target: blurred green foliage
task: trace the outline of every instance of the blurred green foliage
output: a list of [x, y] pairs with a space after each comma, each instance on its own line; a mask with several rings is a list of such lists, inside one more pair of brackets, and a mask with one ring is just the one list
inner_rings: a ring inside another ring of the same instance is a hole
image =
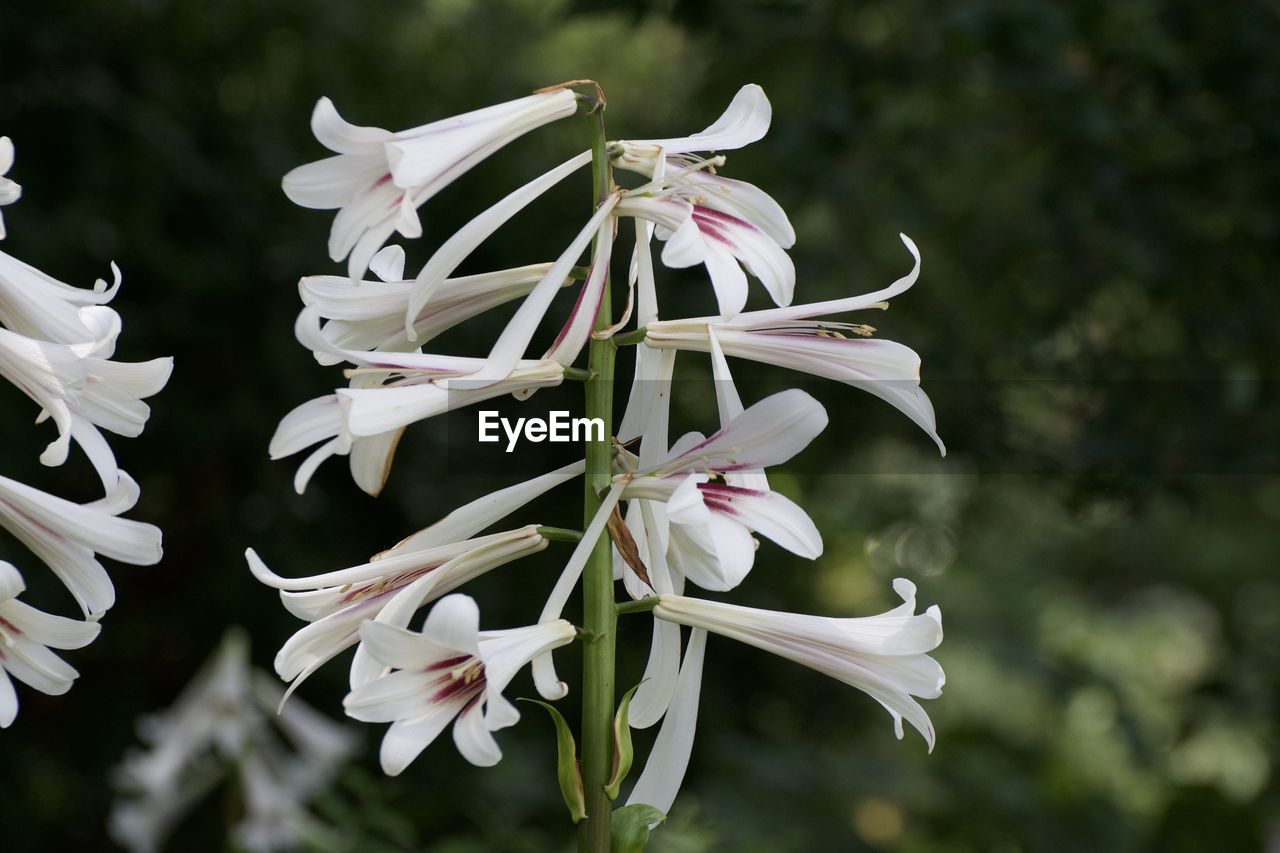
[[[175, 353], [178, 365], [144, 436], [117, 451], [144, 489], [136, 515], [165, 528], [167, 558], [157, 569], [116, 568], [119, 599], [95, 645], [69, 656], [83, 678], [61, 699], [22, 690], [19, 721], [0, 736], [0, 822], [5, 850], [102, 849], [111, 767], [131, 741], [137, 715], [168, 704], [233, 621], [251, 629], [263, 666], [297, 625], [248, 574], [240, 553], [251, 544], [282, 574], [308, 574], [355, 563], [502, 481], [446, 474], [441, 424], [411, 429], [384, 497], [367, 499], [332, 462], [302, 498], [291, 493], [292, 463], [267, 463], [265, 445], [282, 413], [339, 382], [291, 339], [298, 276], [336, 269], [323, 254], [329, 215], [292, 208], [278, 189], [282, 173], [321, 154], [306, 125], [315, 98], [328, 94], [351, 121], [401, 129], [569, 78], [594, 77], [606, 87], [612, 136], [677, 135], [705, 127], [743, 82], [762, 83], [776, 108], [770, 136], [731, 157], [725, 173], [762, 185], [787, 208], [797, 229], [798, 300], [809, 301], [877, 288], [907, 269], [896, 232], [909, 232], [925, 254], [922, 282], [872, 323], [920, 352], [950, 455], [941, 461], [901, 415], [845, 387], [803, 383], [829, 407], [834, 427], [778, 485], [810, 509], [826, 538], [826, 556], [809, 566], [766, 544], [737, 601], [832, 614], [875, 612], [889, 603], [890, 578], [906, 574], [945, 612], [947, 689], [929, 708], [940, 734], [933, 756], [911, 735], [899, 744], [884, 713], [863, 695], [726, 641], [710, 643], [700, 731], [684, 794], [650, 848], [659, 851], [1244, 851], [1280, 843], [1275, 773], [1280, 643], [1280, 478], [1275, 275], [1280, 254], [1280, 12], [1272, 2], [812, 2], [797, 0], [592, 4], [550, 0], [83, 2], [0, 6], [0, 132], [15, 138], [23, 201], [7, 210], [7, 250], [66, 280], [86, 285], [114, 258], [124, 268], [122, 358]], [[397, 780], [380, 779], [373, 747], [323, 809], [355, 838], [440, 851], [558, 851], [567, 839], [545, 725], [507, 731], [499, 769], [472, 769], [442, 742]], [[409, 266], [499, 194], [583, 145], [586, 129], [569, 121], [527, 138], [432, 201]], [[472, 270], [552, 259], [584, 213], [590, 190], [571, 181], [475, 256]], [[557, 548], [472, 587], [493, 627], [530, 621], [565, 554]], [[40, 470], [28, 401], [5, 389], [4, 472], [65, 494], [90, 494], [85, 469]], [[671, 315], [710, 309], [710, 292], [695, 275], [665, 273]], [[213, 806], [196, 814], [173, 849], [221, 849], [220, 813]], [[336, 664], [303, 689], [316, 706], [338, 715], [346, 673]], [[635, 617], [623, 625], [624, 681], [639, 678], [648, 628]], [[577, 497], [567, 489], [530, 517], [571, 526]], [[47, 608], [70, 603], [7, 541]], [[682, 400], [691, 423], [710, 424], [705, 389]], [[477, 321], [469, 335], [491, 334], [499, 318]], [[760, 372], [761, 384], [797, 378]]]

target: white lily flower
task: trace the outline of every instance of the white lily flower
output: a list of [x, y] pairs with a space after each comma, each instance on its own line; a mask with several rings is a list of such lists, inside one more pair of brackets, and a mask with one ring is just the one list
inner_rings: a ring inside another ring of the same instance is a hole
[[666, 155], [731, 150], [740, 148], [762, 139], [769, 129], [772, 113], [771, 106], [762, 88], [754, 83], [742, 86], [723, 114], [703, 131], [686, 137], [643, 140], [623, 140], [609, 143], [608, 149], [615, 166], [652, 177], [660, 169]]
[[[290, 693], [316, 669], [359, 641], [359, 626], [370, 619], [404, 628], [420, 607], [486, 572], [544, 549], [548, 541], [534, 525], [485, 536], [475, 535], [552, 488], [581, 475], [585, 465], [578, 462], [472, 501], [361, 565], [309, 577], [286, 579], [273, 573], [251, 548], [245, 552], [251, 570], [258, 581], [281, 591], [281, 601], [292, 614], [310, 622], [287, 641], [276, 656], [275, 667], [281, 678], [291, 682]], [[382, 667], [375, 665], [362, 647], [351, 664], [352, 688], [378, 675]]]
[[354, 436], [373, 436], [404, 427], [412, 423], [508, 394], [523, 394], [540, 388], [558, 386], [563, 380], [565, 366], [551, 360], [517, 362], [501, 380], [479, 380], [475, 374], [457, 375], [373, 388], [340, 389], [337, 393], [345, 428]]
[[893, 587], [904, 603], [880, 615], [856, 618], [835, 618], [770, 611], [678, 596], [662, 595], [653, 612], [657, 618], [705, 630], [743, 642], [804, 665], [864, 691], [878, 701], [893, 717], [896, 736], [902, 739], [904, 718], [923, 735], [931, 752], [935, 742], [935, 732], [926, 712], [913, 697], [928, 699], [940, 697], [945, 678], [940, 665], [926, 653], [938, 647], [943, 637], [940, 609], [935, 605], [915, 615], [915, 585], [906, 579], [896, 579]]
[[[414, 342], [410, 341], [403, 321], [414, 282], [403, 280], [404, 251], [400, 246], [387, 246], [375, 256], [369, 267], [381, 280], [354, 283], [345, 276], [314, 276], [302, 278], [299, 287], [306, 310], [328, 320], [323, 326], [323, 337], [334, 346], [343, 349], [400, 351], [424, 344], [451, 328], [492, 308], [528, 294], [550, 269], [550, 262], [494, 272], [448, 279], [441, 284], [428, 310], [421, 312], [413, 322]], [[320, 364], [337, 364], [342, 359], [327, 350], [313, 350]], [[562, 287], [572, 282], [573, 277], [566, 277]]]
[[795, 243], [795, 234], [783, 210], [770, 196], [749, 183], [725, 178], [706, 172], [716, 161], [670, 160], [665, 177], [625, 194], [617, 209], [618, 216], [633, 216], [655, 223], [655, 235], [665, 243], [660, 259], [670, 268], [683, 268], [705, 264], [723, 317], [732, 318], [744, 308], [749, 292], [744, 269], [760, 280], [776, 304], [786, 307], [793, 300], [796, 270], [785, 250]]
[[493, 384], [480, 383], [471, 376], [485, 364], [481, 359], [416, 353], [364, 352], [339, 348], [325, 340], [314, 313], [303, 311], [295, 331], [312, 350], [366, 366], [353, 374], [350, 387], [300, 404], [282, 419], [269, 445], [270, 459], [281, 459], [320, 444], [298, 468], [294, 488], [301, 494], [318, 466], [332, 455], [349, 455], [353, 478], [365, 492], [377, 496], [387, 480], [394, 452], [404, 428], [411, 423], [507, 394], [524, 394], [540, 388], [558, 385], [563, 381], [564, 367], [551, 360], [519, 362], [506, 380]]
[[104, 280], [98, 278], [92, 290], [74, 287], [59, 281], [4, 252], [0, 252], [0, 323], [13, 332], [28, 337], [61, 344], [99, 344], [92, 352], [100, 357], [111, 357], [115, 341], [114, 336], [102, 340], [102, 330], [118, 328], [119, 320], [110, 309], [97, 307], [83, 313], [84, 308], [105, 305], [114, 297], [121, 283], [120, 269], [112, 262], [113, 285], [108, 286]]
[[153, 525], [117, 516], [133, 507], [139, 494], [138, 486], [128, 474], [121, 470], [116, 488], [103, 499], [79, 505], [5, 477], [0, 477], [0, 525], [9, 531], [48, 566], [66, 586], [88, 617], [96, 619], [113, 605], [115, 594], [111, 580], [96, 557], [100, 555], [132, 565], [154, 565], [162, 558], [161, 531]]
[[[4, 177], [12, 166], [14, 159], [14, 147], [9, 137], [0, 137], [0, 207], [14, 203], [21, 197], [21, 186], [11, 179]], [[3, 216], [0, 216], [0, 240], [4, 239], [6, 235]]]
[[491, 733], [515, 724], [521, 715], [502, 693], [512, 678], [534, 658], [574, 641], [576, 629], [564, 619], [522, 628], [480, 632], [478, 608], [472, 598], [457, 593], [440, 600], [431, 611], [420, 634], [378, 623], [365, 623], [361, 629], [361, 639], [377, 661], [395, 671], [355, 688], [343, 701], [348, 715], [365, 722], [391, 722], [380, 749], [382, 769], [389, 775], [398, 775], [456, 718], [453, 735], [458, 751], [476, 766], [492, 766], [501, 759], [501, 751]]
[[106, 307], [89, 306], [79, 310], [80, 319], [100, 325], [94, 329], [96, 339], [89, 343], [68, 345], [37, 340], [0, 328], [0, 374], [16, 385], [43, 409], [40, 419], [52, 418], [60, 434], [39, 457], [43, 464], [56, 467], [66, 461], [72, 438], [81, 446], [109, 490], [113, 487], [117, 469], [114, 457], [97, 428], [133, 438], [141, 433], [151, 410], [142, 400], [161, 391], [172, 372], [173, 359], [169, 357], [136, 363], [117, 362], [89, 354], [110, 350], [120, 329], [118, 314]]
[[76, 649], [88, 645], [99, 634], [100, 626], [96, 621], [80, 621], [45, 613], [16, 599], [25, 590], [25, 583], [19, 571], [8, 562], [0, 561], [0, 728], [7, 728], [14, 722], [18, 709], [18, 699], [11, 677], [47, 695], [62, 695], [69, 690], [78, 673], [49, 649]]
[[745, 312], [729, 320], [711, 317], [655, 322], [647, 327], [645, 342], [649, 347], [711, 352], [713, 334], [723, 354], [788, 368], [836, 380], [872, 393], [904, 412], [932, 438], [944, 455], [945, 446], [937, 433], [934, 409], [926, 393], [920, 387], [920, 357], [911, 349], [895, 342], [867, 337], [875, 331], [869, 326], [814, 320], [822, 315], [887, 306], [884, 301], [910, 288], [919, 277], [920, 255], [914, 243], [905, 235], [899, 235], [916, 261], [910, 273], [882, 290], [860, 296], [784, 308]]
[[[336, 393], [305, 402], [289, 412], [281, 421], [269, 444], [269, 458], [276, 460], [293, 455], [317, 443], [322, 442], [299, 466], [294, 479], [294, 488], [298, 494], [302, 494], [319, 465], [334, 455], [349, 456], [349, 467], [354, 481], [367, 494], [378, 496], [387, 481], [395, 451], [404, 429], [398, 429], [367, 437], [355, 437], [345, 429], [341, 410]], [[359, 374], [351, 379], [352, 387], [374, 387], [388, 375]]]
[[727, 591], [738, 585], [753, 566], [755, 545], [751, 532], [759, 532], [796, 555], [814, 559], [822, 553], [821, 535], [804, 510], [780, 493], [735, 483], [732, 478], [740, 471], [753, 471], [785, 462], [806, 446], [828, 424], [825, 409], [807, 393], [794, 389], [769, 396], [728, 421], [722, 429], [709, 438], [691, 432], [675, 444], [664, 461], [624, 476], [628, 481], [622, 496], [664, 502], [669, 529], [668, 562], [687, 578], [704, 589]]
[[433, 122], [423, 126], [396, 133], [378, 128], [354, 126], [341, 119], [329, 98], [319, 99], [310, 121], [317, 140], [337, 155], [299, 167], [284, 176], [284, 193], [297, 205], [317, 209], [339, 209], [330, 232], [329, 253], [335, 262], [348, 257], [349, 277], [359, 280], [370, 260], [395, 231], [414, 239], [423, 233], [416, 209], [480, 161], [531, 130], [576, 112], [576, 95], [567, 89], [537, 94]]

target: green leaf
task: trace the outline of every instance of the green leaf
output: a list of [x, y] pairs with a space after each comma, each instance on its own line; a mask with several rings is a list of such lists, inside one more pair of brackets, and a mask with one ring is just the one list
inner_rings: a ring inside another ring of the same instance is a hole
[[546, 709], [551, 716], [556, 727], [557, 739], [557, 773], [560, 789], [572, 820], [576, 824], [586, 817], [584, 788], [579, 765], [576, 755], [576, 743], [567, 723], [559, 711], [551, 704], [533, 699], [522, 698], [517, 701], [531, 702]]
[[637, 803], [615, 810], [612, 815], [611, 834], [611, 853], [643, 853], [649, 839], [650, 825], [663, 822], [666, 818], [665, 814], [653, 806]]
[[610, 800], [616, 800], [622, 783], [630, 771], [634, 756], [630, 727], [628, 723], [629, 702], [640, 685], [638, 684], [624, 694], [615, 716], [614, 725], [614, 756], [612, 777], [605, 787], [606, 793]]

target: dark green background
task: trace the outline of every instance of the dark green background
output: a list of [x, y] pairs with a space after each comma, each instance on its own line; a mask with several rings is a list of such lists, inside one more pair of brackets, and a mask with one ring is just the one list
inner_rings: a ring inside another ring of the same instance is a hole
[[[736, 601], [827, 614], [871, 614], [890, 604], [889, 580], [903, 573], [945, 612], [947, 690], [928, 706], [940, 736], [931, 757], [914, 734], [895, 742], [888, 717], [869, 698], [801, 668], [713, 638], [710, 644], [699, 735], [684, 794], [652, 850], [1150, 851], [1258, 850], [1279, 832], [1274, 762], [1280, 625], [1276, 274], [1280, 233], [1280, 10], [1266, 2], [746, 2], [590, 4], [531, 0], [406, 2], [116, 2], [10, 3], [0, 8], [0, 133], [14, 137], [23, 201], [4, 211], [11, 235], [2, 248], [69, 282], [89, 284], [113, 258], [124, 268], [122, 358], [175, 354], [177, 366], [142, 439], [114, 443], [144, 494], [133, 515], [164, 527], [166, 558], [158, 568], [112, 567], [120, 598], [96, 644], [67, 656], [83, 675], [65, 698], [22, 690], [19, 720], [0, 736], [0, 844], [5, 850], [102, 849], [111, 766], [134, 740], [134, 718], [170, 703], [231, 622], [249, 627], [262, 666], [298, 624], [247, 572], [240, 553], [251, 544], [282, 574], [308, 574], [353, 564], [504, 480], [450, 467], [444, 422], [412, 427], [383, 498], [362, 496], [339, 463], [328, 463], [304, 498], [291, 493], [293, 462], [268, 463], [265, 446], [281, 414], [340, 382], [291, 339], [300, 275], [337, 270], [323, 250], [331, 215], [291, 207], [278, 188], [284, 171], [322, 155], [306, 124], [315, 98], [328, 94], [351, 121], [398, 129], [581, 76], [603, 82], [611, 136], [673, 136], [704, 128], [743, 82], [762, 83], [775, 107], [767, 139], [731, 157], [725, 173], [762, 185], [788, 209], [797, 231], [798, 302], [878, 289], [908, 268], [896, 233], [909, 232], [925, 255], [921, 284], [868, 322], [919, 351], [950, 455], [939, 462], [925, 437], [888, 406], [842, 385], [799, 382], [828, 405], [834, 427], [774, 483], [811, 510], [828, 552], [812, 566], [766, 542]], [[396, 781], [378, 777], [375, 731], [328, 805], [357, 849], [564, 850], [568, 834], [554, 784], [549, 721], [534, 713], [500, 738], [507, 757], [496, 770], [470, 768], [442, 741]], [[581, 120], [557, 124], [497, 156], [424, 207], [427, 238], [410, 249], [410, 268], [479, 208], [584, 145]], [[468, 271], [553, 259], [589, 211], [585, 172], [475, 255]], [[4, 389], [4, 472], [65, 495], [93, 496], [87, 465], [44, 471], [33, 460], [49, 437], [25, 397]], [[473, 585], [489, 627], [531, 622], [567, 550], [562, 545]], [[665, 315], [710, 311], [710, 290], [693, 274], [663, 274]], [[221, 805], [197, 812], [172, 849], [223, 850]], [[11, 541], [0, 549], [25, 568], [35, 604], [69, 613], [73, 605]], [[305, 700], [338, 715], [346, 670], [336, 663], [301, 690]], [[642, 617], [623, 626], [624, 681], [637, 679], [648, 637]], [[520, 519], [573, 526], [577, 496], [571, 488]], [[738, 362], [748, 399], [799, 379]], [[705, 385], [678, 395], [689, 424], [712, 425]], [[502, 312], [443, 342], [469, 352], [498, 328]], [[684, 376], [705, 375], [705, 360], [688, 356]]]

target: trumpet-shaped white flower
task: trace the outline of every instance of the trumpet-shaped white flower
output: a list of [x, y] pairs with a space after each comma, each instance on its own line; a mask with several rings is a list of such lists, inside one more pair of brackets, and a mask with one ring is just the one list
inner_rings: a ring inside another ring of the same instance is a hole
[[232, 630], [225, 636], [220, 647], [168, 711], [139, 720], [138, 733], [148, 748], [129, 752], [116, 773], [116, 784], [122, 794], [111, 809], [110, 830], [115, 840], [135, 853], [157, 851], [182, 817], [229, 774], [237, 777], [236, 789], [244, 796], [243, 814], [232, 830], [239, 847], [255, 851], [292, 849], [322, 833], [323, 827], [305, 808], [306, 801], [331, 778], [338, 766], [355, 752], [355, 733], [296, 700], [276, 714], [282, 690], [269, 676], [250, 667], [247, 641], [242, 631]]
[[576, 112], [576, 94], [566, 89], [537, 94], [433, 122], [420, 127], [395, 133], [378, 128], [354, 126], [341, 119], [329, 98], [321, 98], [313, 112], [311, 126], [318, 141], [337, 155], [299, 167], [285, 176], [282, 187], [294, 204], [315, 209], [338, 209], [329, 238], [329, 256], [336, 261], [347, 257], [350, 278], [359, 279], [373, 256], [396, 230], [412, 239], [422, 234], [417, 208], [480, 161], [531, 130]]
[[47, 695], [62, 695], [69, 690], [78, 673], [49, 649], [77, 649], [89, 644], [98, 635], [100, 627], [97, 622], [75, 620], [45, 613], [18, 600], [17, 596], [25, 590], [25, 583], [19, 571], [8, 562], [0, 561], [0, 728], [7, 728], [14, 722], [18, 709], [18, 699], [11, 677]]
[[[0, 137], [0, 207], [15, 203], [21, 196], [21, 186], [5, 176], [12, 166], [14, 159], [14, 147], [9, 137]], [[6, 234], [3, 217], [0, 214], [0, 240], [4, 239]]]
[[5, 253], [0, 251], [0, 322], [11, 331], [27, 337], [60, 344], [76, 345], [93, 344], [93, 348], [78, 347], [76, 351], [94, 354], [104, 358], [112, 356], [115, 338], [103, 336], [103, 330], [119, 330], [119, 319], [111, 309], [91, 307], [105, 305], [116, 295], [121, 282], [121, 272], [112, 262], [113, 283], [109, 286], [99, 278], [91, 290], [68, 285]]
[[380, 623], [365, 623], [361, 629], [361, 640], [377, 661], [394, 671], [355, 688], [343, 701], [348, 715], [365, 722], [391, 722], [380, 751], [382, 768], [388, 775], [398, 775], [456, 718], [452, 733], [459, 752], [474, 765], [491, 766], [501, 760], [501, 751], [492, 733], [517, 723], [520, 712], [501, 694], [514, 676], [534, 658], [573, 641], [576, 631], [567, 621], [559, 620], [522, 628], [480, 632], [478, 608], [472, 598], [457, 593], [440, 600], [431, 610], [420, 634]]
[[743, 642], [804, 665], [866, 692], [892, 714], [897, 738], [903, 738], [903, 719], [917, 729], [932, 751], [936, 733], [925, 711], [915, 698], [931, 699], [940, 696], [945, 679], [941, 666], [926, 653], [938, 647], [943, 637], [940, 609], [935, 605], [920, 614], [915, 614], [915, 585], [906, 579], [896, 579], [893, 587], [904, 603], [884, 613], [872, 617], [836, 618], [769, 611], [678, 596], [661, 595], [653, 612], [657, 618], [705, 630]]
[[42, 408], [42, 417], [52, 418], [60, 434], [39, 457], [44, 465], [56, 466], [65, 463], [73, 437], [84, 450], [108, 489], [113, 488], [116, 472], [115, 459], [98, 429], [132, 437], [141, 434], [151, 410], [142, 400], [161, 391], [172, 372], [172, 358], [166, 357], [138, 363], [117, 362], [91, 354], [110, 350], [119, 332], [119, 317], [110, 308], [91, 306], [80, 309], [81, 320], [102, 324], [95, 329], [96, 338], [92, 343], [68, 345], [37, 340], [0, 328], [0, 376], [7, 378]]
[[770, 396], [729, 420], [721, 430], [709, 438], [693, 432], [678, 441], [664, 461], [631, 474], [622, 496], [664, 502], [670, 538], [666, 560], [682, 575], [704, 589], [727, 590], [737, 586], [753, 566], [755, 547], [751, 532], [760, 532], [794, 554], [812, 559], [822, 554], [821, 536], [804, 510], [781, 494], [768, 490], [767, 481], [761, 487], [734, 482], [734, 476], [743, 471], [754, 471], [786, 461], [802, 449], [828, 424], [825, 409], [807, 393], [795, 389]]
[[342, 389], [337, 392], [345, 429], [355, 436], [373, 436], [404, 427], [412, 423], [508, 394], [520, 395], [541, 388], [557, 386], [564, 380], [564, 366], [552, 360], [518, 362], [505, 378], [490, 383], [467, 374], [441, 377], [373, 388], [356, 388]]
[[134, 565], [154, 565], [162, 556], [161, 531], [153, 525], [117, 516], [133, 507], [139, 495], [137, 484], [122, 470], [115, 489], [101, 500], [79, 505], [8, 478], [0, 477], [0, 525], [8, 530], [48, 566], [66, 586], [88, 617], [96, 618], [112, 606], [115, 595], [111, 580], [97, 558], [97, 554]]
[[[282, 602], [291, 613], [310, 622], [286, 642], [275, 659], [276, 673], [291, 683], [290, 692], [319, 667], [358, 642], [360, 625], [373, 619], [397, 627], [406, 626], [420, 607], [486, 572], [544, 549], [548, 542], [535, 525], [480, 537], [476, 534], [553, 487], [582, 474], [581, 461], [473, 501], [361, 565], [310, 577], [290, 579], [273, 574], [251, 548], [245, 553], [251, 570], [260, 582], [280, 590]], [[361, 646], [351, 665], [352, 688], [376, 676], [381, 669]]]
[[729, 320], [710, 317], [652, 322], [646, 329], [645, 344], [651, 347], [711, 352], [714, 338], [726, 356], [748, 359], [834, 379], [866, 391], [892, 404], [925, 430], [945, 455], [945, 446], [937, 433], [933, 404], [920, 386], [920, 358], [913, 350], [899, 343], [869, 337], [875, 330], [863, 325], [814, 320], [824, 315], [871, 308], [886, 308], [886, 300], [910, 288], [919, 277], [920, 255], [914, 243], [905, 235], [900, 236], [916, 261], [910, 273], [884, 289], [860, 296], [784, 308], [745, 312]]
[[[549, 271], [551, 264], [538, 264], [494, 272], [448, 279], [441, 285], [429, 308], [418, 315], [413, 324], [414, 341], [409, 341], [404, 319], [414, 282], [403, 280], [404, 252], [400, 246], [387, 246], [375, 256], [369, 267], [381, 280], [354, 283], [345, 276], [314, 276], [303, 278], [299, 286], [305, 310], [327, 320], [323, 328], [323, 337], [335, 347], [342, 349], [399, 351], [422, 345], [461, 322], [528, 293]], [[335, 364], [344, 359], [327, 349], [312, 350], [321, 364]], [[572, 283], [572, 277], [567, 277], [562, 286]]]

